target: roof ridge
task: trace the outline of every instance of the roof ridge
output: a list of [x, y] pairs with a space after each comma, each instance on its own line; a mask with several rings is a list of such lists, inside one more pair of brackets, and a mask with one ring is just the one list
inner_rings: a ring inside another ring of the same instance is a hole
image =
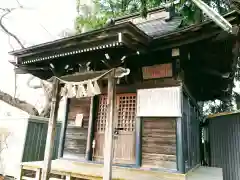
[[[140, 17], [141, 17], [141, 13], [139, 12], [135, 13], [134, 13], [127, 15], [123, 15], [125, 16], [115, 18], [115, 22], [124, 20], [125, 19], [133, 18]], [[162, 11], [167, 9], [164, 7], [156, 7], [151, 9], [150, 9], [147, 11], [149, 15], [149, 13], [154, 13], [158, 11]]]

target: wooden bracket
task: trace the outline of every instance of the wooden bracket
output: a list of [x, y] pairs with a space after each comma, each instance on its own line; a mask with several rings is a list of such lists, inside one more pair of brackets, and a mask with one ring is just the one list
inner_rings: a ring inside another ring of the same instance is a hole
[[235, 25], [234, 27], [233, 25], [232, 32], [232, 33], [234, 36], [238, 36], [239, 34], [239, 26]]

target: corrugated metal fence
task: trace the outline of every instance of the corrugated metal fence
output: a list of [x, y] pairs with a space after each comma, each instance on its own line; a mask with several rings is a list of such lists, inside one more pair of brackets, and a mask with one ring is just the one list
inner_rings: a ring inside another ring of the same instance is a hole
[[209, 160], [210, 158], [210, 165], [214, 167], [218, 167], [223, 168], [223, 174], [224, 180], [240, 180], [240, 113], [235, 113], [233, 114], [227, 115], [210, 118], [208, 119], [209, 121], [209, 131], [210, 155]]
[[[22, 162], [35, 161], [39, 161], [44, 159], [44, 154], [46, 141], [48, 126], [48, 122], [44, 121], [39, 121], [29, 120], [28, 125], [25, 143], [24, 149]], [[52, 159], [56, 159], [58, 154], [59, 140], [61, 128], [61, 124], [59, 123], [57, 123], [55, 139], [54, 144], [53, 155]]]
[[[19, 169], [21, 162], [40, 161], [44, 159], [45, 146], [47, 134], [48, 124], [48, 118], [36, 117], [32, 116], [30, 117], [14, 117], [4, 118], [0, 119], [0, 147], [1, 151], [0, 162], [0, 173], [6, 176], [17, 177], [19, 176]], [[61, 123], [57, 123], [56, 133], [53, 154], [53, 159], [57, 158], [59, 143], [59, 136], [61, 129]]]

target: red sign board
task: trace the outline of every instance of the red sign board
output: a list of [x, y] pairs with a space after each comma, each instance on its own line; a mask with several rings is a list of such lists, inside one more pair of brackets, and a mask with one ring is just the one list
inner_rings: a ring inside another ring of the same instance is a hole
[[166, 64], [163, 64], [151, 66], [145, 67], [142, 68], [143, 74], [143, 79], [154, 79], [161, 78], [172, 77], [173, 74], [172, 69], [172, 64], [170, 63]]

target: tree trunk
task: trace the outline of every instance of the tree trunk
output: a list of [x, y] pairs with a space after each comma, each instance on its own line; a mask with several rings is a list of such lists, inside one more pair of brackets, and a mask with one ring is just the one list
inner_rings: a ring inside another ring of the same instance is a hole
[[52, 98], [53, 89], [52, 84], [45, 82], [42, 79], [41, 83], [41, 87], [43, 88], [45, 96], [45, 100], [46, 100], [44, 108], [40, 114], [40, 116], [46, 117], [48, 118], [50, 117], [51, 105], [50, 105]]
[[50, 117], [50, 113], [51, 109], [50, 101], [48, 99], [48, 103], [47, 101], [46, 103], [43, 110], [41, 112], [39, 116], [44, 117], [50, 118], [48, 117]]
[[0, 90], [0, 100], [6, 103], [23, 111], [24, 111], [29, 114], [32, 115], [38, 116], [39, 114], [37, 109], [32, 105], [24, 101], [22, 101], [17, 98], [15, 98], [8, 94]]

